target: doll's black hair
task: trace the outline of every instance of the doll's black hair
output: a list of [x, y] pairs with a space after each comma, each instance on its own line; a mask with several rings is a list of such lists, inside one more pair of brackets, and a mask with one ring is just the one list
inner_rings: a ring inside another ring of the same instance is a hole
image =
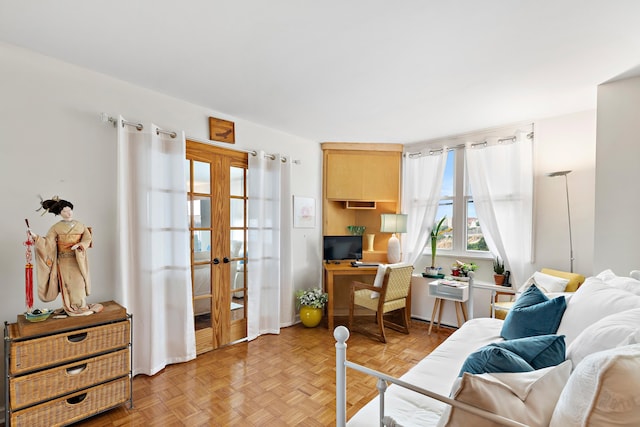
[[41, 208], [37, 210], [44, 208], [45, 212], [49, 212], [55, 215], [59, 215], [62, 210], [66, 207], [68, 207], [73, 210], [74, 207], [72, 203], [66, 200], [60, 199], [54, 196], [54, 198], [42, 201], [41, 199]]

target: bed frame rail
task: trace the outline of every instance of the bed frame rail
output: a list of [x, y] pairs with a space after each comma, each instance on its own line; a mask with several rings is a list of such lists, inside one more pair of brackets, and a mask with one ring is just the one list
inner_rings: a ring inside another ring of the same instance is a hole
[[377, 371], [368, 368], [346, 360], [346, 350], [347, 346], [346, 342], [350, 334], [348, 329], [343, 326], [337, 326], [334, 331], [334, 337], [336, 341], [336, 427], [345, 427], [346, 423], [346, 369], [350, 368], [375, 377], [377, 378], [377, 388], [379, 392], [380, 411], [379, 416], [379, 423], [380, 427], [384, 427], [384, 419], [385, 415], [384, 402], [384, 398], [388, 383], [397, 385], [445, 403], [460, 409], [509, 427], [527, 427], [526, 425], [492, 413], [438, 394]]

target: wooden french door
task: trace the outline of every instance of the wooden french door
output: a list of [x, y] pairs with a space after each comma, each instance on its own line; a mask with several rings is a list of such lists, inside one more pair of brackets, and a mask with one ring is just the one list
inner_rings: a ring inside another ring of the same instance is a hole
[[247, 154], [187, 140], [186, 148], [188, 204], [191, 238], [191, 266], [197, 354], [201, 354], [247, 337], [247, 274], [246, 270], [247, 212], [246, 180], [248, 164]]

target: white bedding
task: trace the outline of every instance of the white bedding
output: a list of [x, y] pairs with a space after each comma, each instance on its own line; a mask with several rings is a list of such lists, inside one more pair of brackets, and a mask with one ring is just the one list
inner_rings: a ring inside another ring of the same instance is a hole
[[[445, 396], [449, 395], [451, 386], [457, 377], [460, 369], [468, 355], [481, 347], [493, 342], [504, 341], [500, 336], [503, 321], [499, 319], [485, 318], [478, 318], [467, 322], [429, 355], [401, 377], [402, 380]], [[404, 427], [415, 426], [436, 425], [445, 407], [443, 403], [395, 385], [390, 385], [385, 394], [385, 403], [386, 415]], [[378, 419], [379, 411], [379, 400], [378, 396], [368, 403], [346, 423], [348, 427], [369, 427], [376, 424], [372, 424], [372, 420]], [[347, 396], [349, 395], [348, 388], [348, 372], [347, 375]]]

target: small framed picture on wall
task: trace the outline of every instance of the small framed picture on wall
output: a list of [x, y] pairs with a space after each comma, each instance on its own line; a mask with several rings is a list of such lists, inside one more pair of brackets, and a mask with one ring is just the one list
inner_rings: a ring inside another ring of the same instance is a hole
[[315, 228], [316, 217], [315, 208], [315, 198], [309, 197], [293, 196], [293, 224], [294, 228]]

